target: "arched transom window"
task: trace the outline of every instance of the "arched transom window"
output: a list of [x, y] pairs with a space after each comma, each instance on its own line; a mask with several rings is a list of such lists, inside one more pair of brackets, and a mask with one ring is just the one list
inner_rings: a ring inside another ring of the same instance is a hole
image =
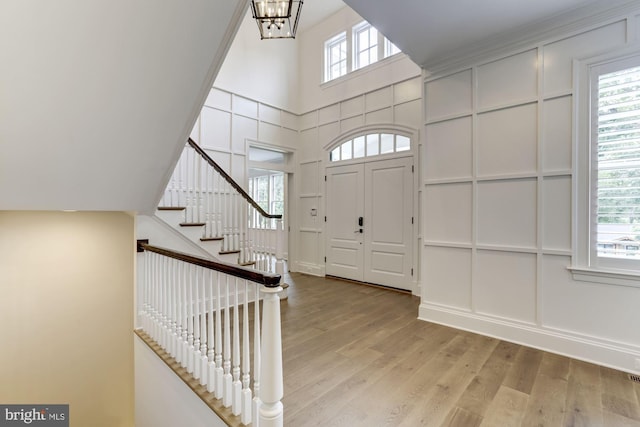
[[369, 133], [346, 140], [329, 152], [329, 161], [334, 162], [362, 158], [407, 151], [411, 150], [411, 141], [409, 137], [400, 134], [384, 133]]

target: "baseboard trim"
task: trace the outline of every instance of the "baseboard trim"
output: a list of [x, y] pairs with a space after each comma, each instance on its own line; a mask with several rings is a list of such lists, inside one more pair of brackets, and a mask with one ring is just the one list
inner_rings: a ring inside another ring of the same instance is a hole
[[419, 319], [504, 340], [549, 352], [635, 374], [640, 373], [634, 366], [635, 359], [640, 358], [640, 348], [622, 343], [579, 334], [561, 329], [516, 323], [507, 319], [501, 319], [475, 313], [467, 312], [423, 302], [419, 307]]

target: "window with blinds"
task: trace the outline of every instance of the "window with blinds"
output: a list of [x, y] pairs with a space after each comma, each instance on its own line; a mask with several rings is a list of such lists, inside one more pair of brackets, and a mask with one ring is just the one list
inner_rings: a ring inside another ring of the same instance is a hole
[[595, 223], [596, 245], [595, 252], [598, 257], [634, 259], [640, 259], [640, 67], [634, 67], [599, 75], [597, 82], [597, 120], [593, 121], [594, 142], [592, 186], [592, 193], [595, 197], [596, 209], [592, 219]]

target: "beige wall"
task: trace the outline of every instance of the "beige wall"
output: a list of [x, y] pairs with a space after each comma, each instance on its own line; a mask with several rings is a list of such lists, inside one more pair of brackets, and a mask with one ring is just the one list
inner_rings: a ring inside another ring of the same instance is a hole
[[0, 403], [53, 403], [70, 404], [71, 426], [133, 426], [134, 381], [133, 364], [132, 314], [134, 271], [134, 219], [125, 213], [41, 212], [5, 212], [0, 212]]

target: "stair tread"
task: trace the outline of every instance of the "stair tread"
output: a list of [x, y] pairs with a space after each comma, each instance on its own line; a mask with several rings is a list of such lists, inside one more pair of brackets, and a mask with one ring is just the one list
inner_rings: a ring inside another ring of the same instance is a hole
[[199, 239], [201, 240], [199, 241], [219, 241], [224, 240], [224, 237], [204, 237]]
[[186, 223], [181, 223], [178, 225], [186, 227], [204, 226], [206, 224], [204, 223], [188, 223], [184, 222]]
[[220, 251], [219, 253], [220, 255], [231, 254], [240, 253], [240, 250], [232, 250], [230, 251]]
[[185, 207], [158, 207], [157, 210], [162, 211], [177, 211], [184, 210], [187, 208]]

